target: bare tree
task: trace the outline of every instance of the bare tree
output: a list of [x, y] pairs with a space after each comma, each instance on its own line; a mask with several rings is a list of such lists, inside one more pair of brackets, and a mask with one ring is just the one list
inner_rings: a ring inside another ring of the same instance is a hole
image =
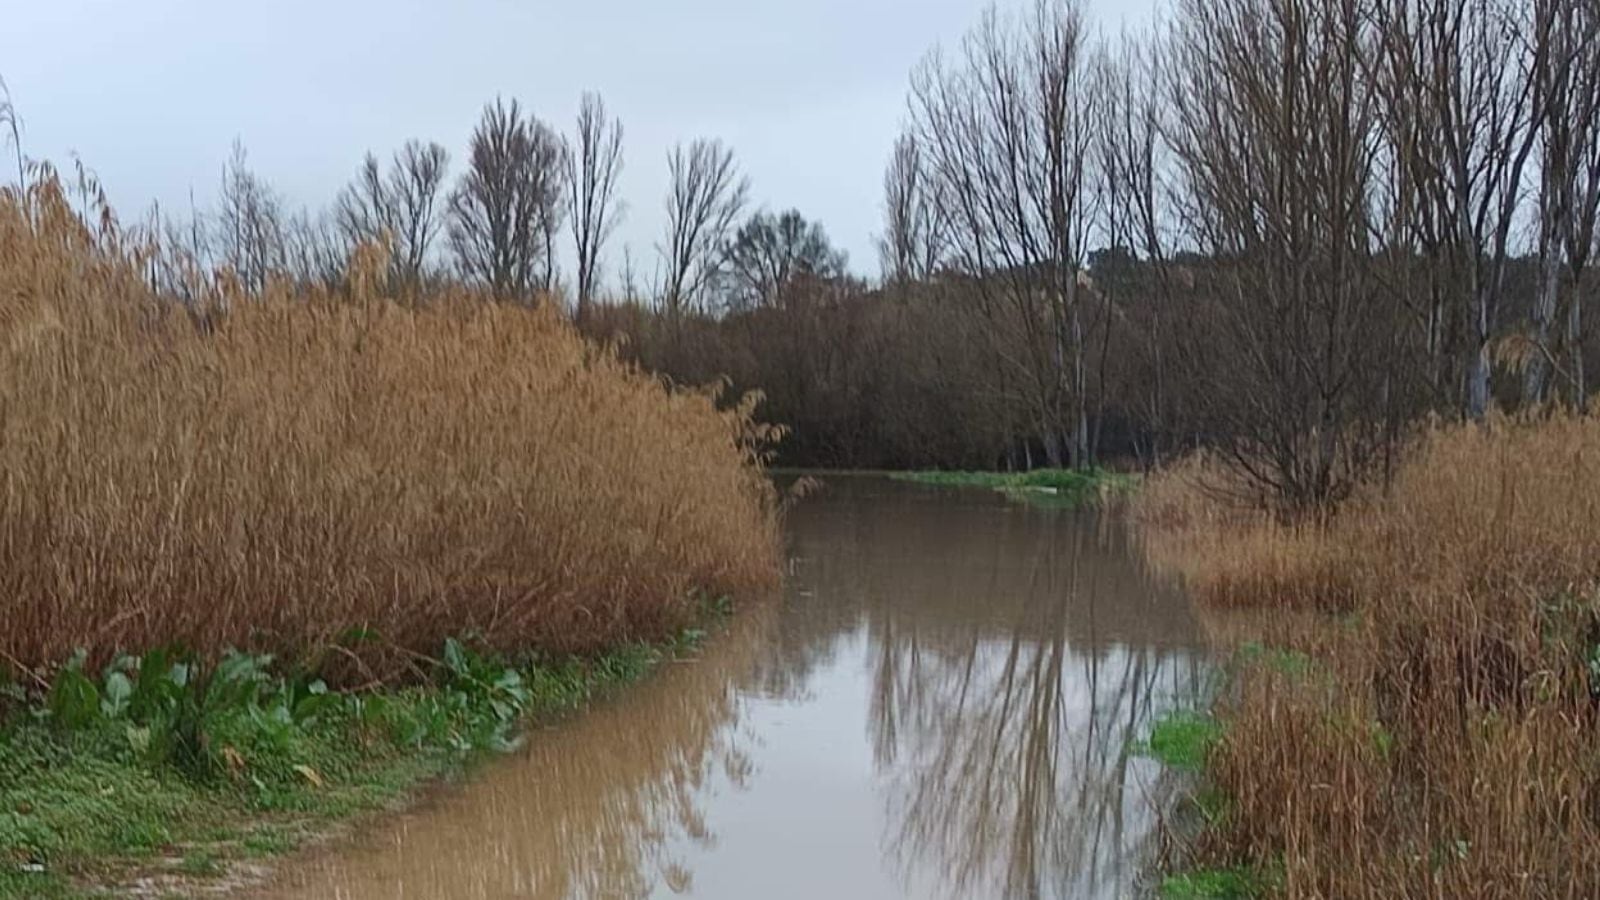
[[287, 264], [281, 200], [271, 186], [248, 168], [246, 151], [241, 141], [235, 140], [229, 162], [224, 167], [218, 208], [214, 217], [215, 245], [221, 248], [222, 260], [247, 292], [257, 293], [264, 289], [273, 274], [285, 271]]
[[1584, 361], [1584, 296], [1591, 292], [1592, 263], [1600, 230], [1596, 226], [1600, 216], [1600, 12], [1594, 4], [1579, 1], [1571, 4], [1567, 19], [1557, 19], [1552, 30], [1586, 38], [1571, 46], [1571, 79], [1565, 103], [1552, 105], [1551, 116], [1566, 124], [1559, 126], [1563, 134], [1556, 140], [1566, 142], [1567, 213], [1564, 241], [1571, 288], [1568, 293], [1565, 338], [1569, 392], [1572, 405], [1581, 412], [1588, 412], [1588, 395]]
[[1368, 0], [1181, 0], [1175, 25], [1174, 61], [1184, 77], [1172, 81], [1174, 109], [1173, 144], [1184, 179], [1183, 198], [1195, 242], [1215, 262], [1206, 284], [1210, 329], [1185, 341], [1185, 373], [1197, 383], [1192, 414], [1239, 472], [1287, 507], [1302, 510], [1341, 500], [1379, 458], [1382, 447], [1369, 405], [1389, 364], [1386, 310], [1373, 242], [1378, 100], [1360, 65], [1374, 38]]
[[914, 134], [907, 133], [897, 139], [884, 178], [884, 209], [885, 233], [880, 240], [880, 262], [883, 278], [887, 281], [901, 286], [930, 277], [941, 265], [949, 228], [939, 198], [932, 193], [936, 187], [926, 173], [921, 149]]
[[820, 224], [806, 221], [796, 209], [776, 215], [758, 211], [739, 229], [728, 245], [723, 259], [729, 285], [729, 306], [748, 307], [781, 305], [787, 298], [791, 287], [796, 281], [807, 278], [831, 278], [843, 276], [846, 266], [846, 256], [832, 246]]
[[340, 191], [335, 200], [334, 215], [341, 233], [349, 243], [374, 242], [394, 239], [390, 228], [391, 216], [388, 186], [376, 154], [368, 152], [365, 156], [361, 167], [354, 179]]
[[623, 212], [614, 194], [623, 165], [623, 129], [620, 120], [608, 117], [604, 103], [599, 93], [584, 93], [578, 115], [575, 139], [567, 146], [568, 180], [570, 184], [570, 223], [576, 251], [576, 318], [580, 322], [585, 321], [600, 275], [600, 254]]
[[[1600, 8], [1586, 0], [1540, 0], [1535, 6], [1534, 27], [1545, 35], [1546, 50], [1536, 72], [1538, 92], [1546, 106], [1539, 138], [1538, 249], [1540, 260], [1539, 280], [1531, 313], [1529, 348], [1523, 374], [1523, 403], [1536, 405], [1545, 401], [1550, 372], [1558, 365], [1550, 339], [1564, 284], [1572, 284], [1568, 311], [1569, 333], [1564, 336], [1574, 349], [1581, 346], [1581, 284], [1593, 244], [1600, 159]], [[1577, 407], [1585, 404], [1582, 353], [1569, 353], [1566, 379]]]
[[1547, 26], [1536, 27], [1534, 14], [1522, 0], [1380, 0], [1372, 9], [1381, 42], [1374, 81], [1382, 97], [1387, 129], [1394, 147], [1397, 188], [1411, 239], [1432, 265], [1434, 303], [1428, 312], [1429, 341], [1438, 359], [1440, 392], [1449, 390], [1455, 371], [1460, 373], [1459, 407], [1469, 417], [1480, 418], [1488, 411], [1492, 340], [1496, 337], [1514, 226], [1525, 190], [1524, 174], [1549, 106], [1538, 77], [1548, 54]]
[[392, 156], [389, 172], [385, 176], [375, 155], [368, 153], [356, 178], [342, 190], [336, 201], [334, 214], [338, 229], [349, 243], [389, 241], [390, 247], [390, 276], [392, 289], [414, 291], [423, 283], [435, 239], [441, 229], [440, 200], [448, 164], [448, 152], [439, 144], [411, 140]]
[[341, 230], [335, 218], [325, 212], [314, 215], [304, 209], [287, 219], [284, 227], [286, 266], [290, 275], [301, 285], [315, 285], [330, 290], [344, 286], [348, 261], [348, 249], [341, 237]]
[[472, 138], [468, 167], [450, 198], [448, 236], [462, 277], [487, 286], [498, 299], [530, 300], [536, 288], [549, 289], [553, 284], [554, 250], [551, 240], [562, 216], [566, 171], [560, 139], [553, 130], [533, 116], [525, 115], [515, 99], [508, 104], [499, 99], [486, 107]]
[[949, 264], [967, 277], [990, 325], [989, 336], [1026, 403], [1033, 408], [1039, 436], [1051, 465], [1088, 463], [1087, 382], [1082, 312], [1079, 301], [1092, 201], [1086, 175], [1091, 163], [1087, 53], [1082, 9], [1072, 0], [1040, 0], [1026, 21], [1007, 20], [991, 9], [963, 43], [961, 59], [952, 68], [934, 54], [912, 80], [911, 124], [942, 214], [949, 224]]
[[[1168, 218], [1164, 213], [1164, 178], [1170, 166], [1162, 133], [1166, 109], [1161, 44], [1154, 36], [1134, 37], [1126, 34], [1118, 51], [1102, 54], [1104, 86], [1097, 138], [1108, 242], [1111, 248], [1126, 245], [1133, 254], [1142, 255], [1150, 276], [1144, 292], [1150, 310], [1144, 336], [1151, 369], [1150, 390], [1145, 409], [1152, 434], [1152, 462], [1160, 462], [1162, 437], [1168, 426], [1167, 367], [1164, 351], [1167, 335], [1168, 307], [1174, 304], [1174, 278], [1168, 258], [1172, 241]], [[1104, 292], [1110, 303], [1110, 288]]]
[[623, 248], [623, 259], [620, 268], [618, 286], [620, 297], [626, 303], [635, 304], [639, 303], [645, 289], [641, 287], [636, 265], [633, 256], [631, 246], [625, 244]]
[[407, 283], [415, 285], [421, 283], [432, 249], [433, 243], [441, 228], [439, 205], [450, 156], [443, 146], [432, 142], [426, 144], [413, 140], [406, 143], [396, 156], [391, 174], [391, 196], [397, 222], [397, 257], [401, 263], [400, 274]]
[[731, 150], [718, 140], [697, 139], [686, 147], [679, 143], [668, 156], [670, 182], [666, 205], [668, 219], [665, 244], [659, 247], [665, 266], [663, 300], [669, 314], [675, 318], [700, 304], [704, 291], [720, 266], [725, 240], [747, 201], [748, 181], [738, 173]]

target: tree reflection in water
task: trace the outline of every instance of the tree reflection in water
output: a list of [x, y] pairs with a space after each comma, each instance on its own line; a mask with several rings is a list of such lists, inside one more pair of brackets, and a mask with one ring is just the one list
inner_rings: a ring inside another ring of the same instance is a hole
[[738, 688], [755, 666], [751, 655], [769, 643], [777, 606], [754, 604], [695, 662], [674, 666], [570, 719], [530, 734], [524, 753], [475, 775], [470, 782], [380, 826], [353, 846], [333, 846], [324, 856], [287, 867], [275, 895], [311, 898], [594, 898], [629, 898], [692, 889], [694, 874], [679, 849], [714, 850], [717, 837], [705, 819], [704, 798], [712, 783], [739, 789], [751, 774], [751, 761], [737, 724], [744, 698]]
[[1153, 835], [1160, 776], [1156, 765], [1125, 752], [1159, 714], [1194, 690], [1203, 671], [1198, 630], [1181, 597], [1145, 573], [1113, 517], [1026, 507], [983, 492], [942, 492], [877, 480], [836, 479], [827, 492], [797, 507], [789, 524], [795, 562], [784, 603], [748, 604], [696, 663], [676, 666], [577, 717], [531, 736], [526, 753], [378, 829], [364, 841], [291, 869], [284, 894], [308, 897], [813, 897], [1123, 897], [1132, 894]]
[[[886, 843], [907, 879], [956, 897], [1122, 897], [1133, 891], [1152, 850], [1161, 794], [1159, 766], [1126, 752], [1163, 710], [1192, 701], [1204, 665], [1194, 621], [1171, 588], [1147, 575], [1114, 517], [1012, 507], [947, 516], [912, 501], [897, 505], [873, 504], [873, 537], [849, 542], [864, 554], [852, 562], [844, 545], [832, 546], [827, 557], [839, 565], [823, 576], [819, 594], [846, 580], [872, 585], [859, 598], [866, 611], [873, 676], [870, 733], [888, 810]], [[881, 539], [884, 534], [906, 535], [915, 547]], [[989, 520], [989, 527], [973, 527], [973, 517]]]

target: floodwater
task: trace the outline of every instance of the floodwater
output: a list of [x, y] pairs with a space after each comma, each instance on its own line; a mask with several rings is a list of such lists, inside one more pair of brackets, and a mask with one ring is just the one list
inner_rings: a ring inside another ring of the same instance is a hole
[[1125, 751], [1166, 708], [1192, 703], [1206, 667], [1199, 631], [1181, 595], [1145, 571], [1114, 516], [1030, 506], [981, 490], [939, 489], [842, 476], [793, 510], [788, 525], [792, 561], [781, 602], [747, 603], [694, 661], [681, 662], [570, 719], [532, 733], [523, 752], [338, 846], [286, 866], [274, 896], [329, 898], [917, 898], [1120, 898], [1145, 894], [1160, 812], [1173, 786], [1158, 764]]

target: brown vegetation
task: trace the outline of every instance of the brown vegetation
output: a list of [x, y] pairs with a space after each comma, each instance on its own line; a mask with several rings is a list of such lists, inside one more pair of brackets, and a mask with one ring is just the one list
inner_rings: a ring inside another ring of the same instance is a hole
[[[1282, 891], [1290, 896], [1588, 897], [1600, 892], [1600, 760], [1594, 750], [1600, 691], [1600, 495], [1600, 421], [1558, 416], [1548, 421], [1441, 427], [1421, 438], [1387, 490], [1361, 493], [1324, 524], [1298, 526], [1227, 506], [1218, 493], [1219, 469], [1200, 460], [1153, 478], [1134, 506], [1154, 561], [1183, 573], [1197, 598], [1213, 608], [1253, 608], [1266, 613], [1259, 631], [1305, 658], [1269, 651], [1238, 667], [1218, 710], [1227, 725], [1208, 774], [1226, 796], [1226, 813], [1197, 849], [1205, 862], [1282, 864]], [[1335, 614], [1278, 616], [1287, 607]]]
[[0, 480], [0, 652], [9, 667], [36, 668], [61, 661], [80, 646], [96, 657], [176, 642], [207, 655], [230, 645], [270, 651], [307, 664], [343, 642], [347, 670], [382, 677], [414, 653], [434, 653], [448, 635], [473, 634], [494, 650], [575, 649], [662, 633], [683, 623], [695, 591], [729, 592], [764, 584], [776, 575], [774, 504], [760, 465], [770, 430], [751, 424], [751, 400], [721, 411], [704, 391], [673, 390], [579, 337], [553, 312], [493, 303], [466, 289], [447, 290], [405, 307], [376, 294], [387, 263], [374, 247], [361, 250], [343, 290], [293, 289], [274, 277], [259, 295], [244, 293], [225, 270], [188, 305], [153, 292], [145, 277], [148, 249], [105, 216], [91, 227], [70, 211], [54, 178], [42, 177], [21, 202], [15, 191], [0, 192]]

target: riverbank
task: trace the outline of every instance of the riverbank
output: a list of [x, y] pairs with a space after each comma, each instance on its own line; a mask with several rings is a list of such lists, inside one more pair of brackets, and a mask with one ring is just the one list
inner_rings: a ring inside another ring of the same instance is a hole
[[1081, 469], [1038, 469], [1022, 472], [945, 471], [937, 470], [886, 473], [893, 479], [938, 486], [986, 488], [1035, 503], [1072, 506], [1081, 505], [1107, 495], [1126, 495], [1139, 483], [1137, 476], [1095, 468]]
[[[120, 662], [103, 674], [66, 668], [47, 693], [14, 692], [13, 706], [0, 731], [0, 898], [75, 898], [140, 893], [191, 896], [247, 887], [269, 872], [272, 859], [344, 832], [368, 816], [403, 808], [433, 785], [467, 775], [478, 763], [519, 746], [522, 731], [581, 709], [590, 699], [647, 675], [660, 664], [694, 654], [706, 631], [696, 626], [663, 643], [626, 645], [600, 654], [511, 661], [481, 654], [465, 642], [449, 641], [438, 659], [425, 661], [426, 678], [410, 688], [341, 693], [314, 679], [283, 674], [270, 658], [230, 655], [209, 672], [160, 652]], [[706, 627], [722, 623], [731, 608], [725, 600], [702, 606]]]
[[1211, 717], [1189, 729], [1201, 782], [1192, 805], [1198, 825], [1181, 854], [1198, 870], [1168, 879], [1168, 896], [1591, 896], [1600, 891], [1600, 823], [1591, 801], [1600, 795], [1600, 759], [1594, 754], [1600, 691], [1600, 496], [1600, 422], [1558, 417], [1543, 421], [1440, 428], [1420, 437], [1386, 489], [1364, 492], [1322, 522], [1290, 524], [1228, 505], [1224, 470], [1198, 459], [1150, 479], [1132, 504], [1149, 560], [1182, 575], [1220, 646], [1233, 649]]

